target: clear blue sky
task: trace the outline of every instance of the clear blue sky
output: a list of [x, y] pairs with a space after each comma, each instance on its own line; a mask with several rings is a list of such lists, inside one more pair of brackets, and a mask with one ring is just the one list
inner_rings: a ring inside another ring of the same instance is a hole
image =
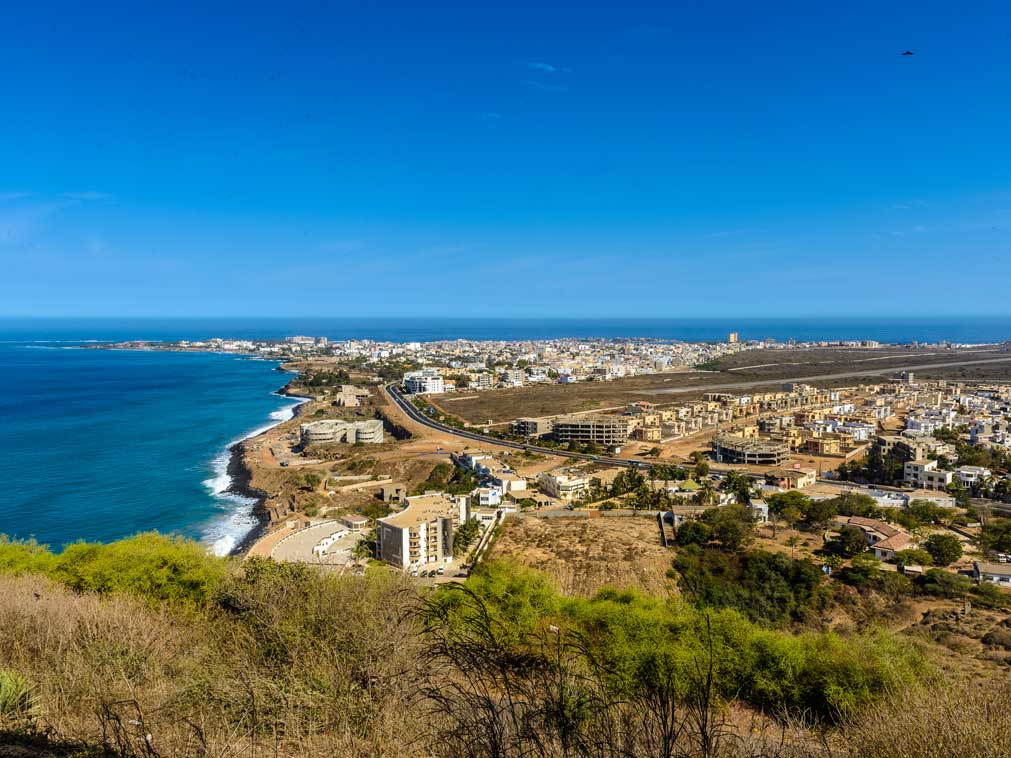
[[4, 10], [0, 39], [0, 315], [429, 315], [660, 316], [1011, 313], [1011, 5], [1005, 0], [889, 2], [555, 3], [477, 3], [169, 3], [141, 12], [139, 3], [15, 3]]

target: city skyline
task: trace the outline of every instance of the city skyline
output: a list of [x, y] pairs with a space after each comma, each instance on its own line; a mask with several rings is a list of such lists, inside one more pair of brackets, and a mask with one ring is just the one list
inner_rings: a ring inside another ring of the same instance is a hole
[[127, 4], [86, 11], [71, 4], [13, 9], [0, 35], [1, 91], [9, 108], [0, 130], [0, 316], [300, 316], [457, 315], [462, 317], [936, 315], [1007, 313], [1004, 283], [1010, 273], [1011, 157], [1004, 144], [1011, 122], [1006, 98], [1011, 20], [1002, 4], [987, 1], [965, 11], [856, 2], [834, 17], [818, 10], [730, 3], [713, 10], [631, 3], [616, 12], [513, 4], [506, 11], [457, 4], [321, 10], [304, 6], [289, 15], [252, 8], [208, 15], [191, 5], [136, 14]]

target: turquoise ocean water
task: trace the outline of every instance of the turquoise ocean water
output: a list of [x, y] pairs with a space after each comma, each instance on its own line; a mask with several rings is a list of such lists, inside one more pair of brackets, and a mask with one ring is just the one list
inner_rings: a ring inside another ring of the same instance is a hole
[[1011, 339], [1011, 318], [964, 319], [566, 320], [326, 319], [48, 320], [0, 320], [0, 532], [21, 538], [33, 537], [56, 548], [79, 539], [107, 541], [150, 529], [193, 536], [224, 554], [255, 526], [251, 501], [228, 494], [227, 449], [232, 443], [291, 415], [295, 401], [274, 394], [287, 380], [274, 363], [227, 355], [89, 350], [76, 346], [87, 340], [246, 338], [278, 338], [297, 333], [331, 337], [404, 341], [461, 338], [509, 340], [561, 337], [648, 337], [691, 340], [725, 339], [727, 331], [739, 330], [743, 338], [847, 339], [870, 338], [891, 342], [932, 341], [985, 342]]

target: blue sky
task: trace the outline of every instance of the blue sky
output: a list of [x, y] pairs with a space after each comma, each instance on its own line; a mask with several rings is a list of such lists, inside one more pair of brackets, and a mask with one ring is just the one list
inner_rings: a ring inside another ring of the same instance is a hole
[[988, 1], [922, 2], [505, 3], [235, 3], [169, 4], [140, 14], [138, 4], [25, 3], [5, 9], [0, 44], [0, 315], [215, 315], [664, 316], [1011, 313], [1011, 5]]

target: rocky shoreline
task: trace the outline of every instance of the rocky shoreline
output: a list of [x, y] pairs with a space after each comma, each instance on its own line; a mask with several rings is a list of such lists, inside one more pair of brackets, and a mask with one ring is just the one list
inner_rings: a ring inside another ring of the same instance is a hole
[[[226, 471], [232, 483], [226, 491], [231, 494], [255, 500], [252, 511], [257, 523], [241, 541], [230, 551], [229, 556], [240, 557], [246, 554], [252, 545], [266, 534], [270, 525], [270, 516], [265, 504], [270, 494], [252, 486], [253, 472], [246, 460], [245, 451], [246, 440], [242, 440], [229, 447], [230, 456]], [[302, 398], [307, 402], [310, 398], [295, 394], [289, 391], [294, 378], [276, 392], [279, 396]], [[293, 407], [293, 418], [297, 418], [302, 412], [305, 401]], [[278, 366], [275, 370], [290, 373], [288, 369]]]

